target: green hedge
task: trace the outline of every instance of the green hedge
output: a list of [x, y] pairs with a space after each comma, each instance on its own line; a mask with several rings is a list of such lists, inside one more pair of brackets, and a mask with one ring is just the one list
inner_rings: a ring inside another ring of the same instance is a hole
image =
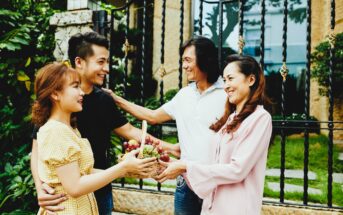
[[27, 214], [38, 209], [37, 200], [30, 170], [30, 160], [29, 153], [31, 150], [31, 138], [32, 126], [30, 122], [30, 108], [33, 98], [33, 82], [36, 71], [46, 63], [54, 60], [52, 55], [54, 47], [54, 29], [49, 26], [49, 17], [58, 11], [66, 8], [66, 1], [50, 0], [30, 1], [32, 0], [0, 0], [0, 7], [0, 111], [0, 150], [2, 153], [0, 157], [0, 208], [1, 214], [11, 213], [14, 214]]

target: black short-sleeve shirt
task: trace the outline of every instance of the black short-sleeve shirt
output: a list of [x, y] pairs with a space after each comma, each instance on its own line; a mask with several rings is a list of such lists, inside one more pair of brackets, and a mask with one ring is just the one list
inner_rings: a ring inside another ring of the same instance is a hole
[[95, 160], [94, 167], [102, 169], [108, 168], [108, 164], [106, 160], [106, 152], [110, 146], [110, 139], [113, 129], [120, 127], [124, 125], [128, 122], [118, 109], [112, 97], [108, 94], [100, 89], [95, 87], [91, 93], [83, 97], [83, 110], [76, 113], [77, 121], [77, 126], [83, 138], [87, 138], [91, 145], [93, 152]]

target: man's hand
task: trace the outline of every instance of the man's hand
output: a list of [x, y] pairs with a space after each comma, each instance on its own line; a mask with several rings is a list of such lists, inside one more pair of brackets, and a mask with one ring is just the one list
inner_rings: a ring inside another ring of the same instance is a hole
[[59, 206], [58, 204], [67, 200], [67, 196], [66, 198], [65, 194], [55, 194], [55, 190], [47, 185], [48, 184], [43, 183], [40, 190], [39, 188], [37, 191], [38, 201], [39, 206], [46, 210], [47, 214], [51, 215], [55, 215], [57, 211], [61, 211], [65, 209], [64, 208], [63, 206]]
[[186, 164], [182, 161], [178, 160], [167, 163], [162, 161], [159, 161], [162, 165], [167, 167], [160, 175], [155, 178], [158, 182], [163, 183], [165, 180], [170, 179], [174, 179], [179, 175], [185, 172], [186, 170]]
[[[174, 157], [179, 158], [181, 157], [181, 152], [179, 143], [175, 144], [169, 144], [170, 146], [169, 145], [169, 150], [167, 149], [168, 152], [174, 156]], [[169, 143], [164, 143], [164, 147], [167, 144]]]
[[147, 134], [147, 139], [150, 139], [153, 143], [154, 146], [159, 147], [160, 147], [169, 154], [170, 154], [177, 158], [180, 158], [180, 154], [181, 154], [179, 143], [175, 144], [169, 143], [159, 139], [151, 135]]
[[111, 89], [106, 88], [102, 88], [102, 90], [109, 94], [114, 100], [114, 101], [118, 102], [117, 101], [120, 97], [114, 93]]

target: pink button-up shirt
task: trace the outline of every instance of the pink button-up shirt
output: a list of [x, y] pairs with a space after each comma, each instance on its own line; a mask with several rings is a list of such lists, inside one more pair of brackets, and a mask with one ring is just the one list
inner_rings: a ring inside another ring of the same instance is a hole
[[[228, 214], [237, 215], [244, 214], [249, 215], [260, 214], [262, 203], [263, 192], [265, 172], [268, 148], [272, 131], [272, 122], [270, 114], [261, 106], [257, 106], [256, 110], [242, 122], [238, 130], [231, 134], [221, 131], [217, 132], [216, 139], [210, 152], [210, 164], [206, 165], [191, 162], [187, 163], [187, 181], [198, 196], [203, 199], [202, 214], [226, 215]], [[229, 118], [228, 123], [233, 119], [233, 113]]]

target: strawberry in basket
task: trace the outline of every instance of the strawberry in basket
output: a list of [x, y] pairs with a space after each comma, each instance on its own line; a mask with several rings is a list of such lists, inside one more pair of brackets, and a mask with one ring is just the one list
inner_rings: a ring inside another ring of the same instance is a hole
[[[148, 137], [147, 137], [145, 141], [145, 145], [144, 145], [142, 154], [140, 158], [156, 157], [157, 158], [165, 162], [169, 162], [170, 158], [168, 153], [164, 151], [160, 145], [159, 141], [155, 141], [152, 139]], [[141, 145], [138, 141], [134, 140], [129, 140], [128, 142], [124, 142], [123, 144], [124, 150], [125, 148], [125, 153], [127, 153], [133, 150], [140, 148], [140, 144]]]
[[132, 140], [127, 141], [129, 142], [124, 142], [123, 145], [124, 148], [126, 153], [139, 148], [140, 147], [140, 143], [137, 141], [132, 139]]

